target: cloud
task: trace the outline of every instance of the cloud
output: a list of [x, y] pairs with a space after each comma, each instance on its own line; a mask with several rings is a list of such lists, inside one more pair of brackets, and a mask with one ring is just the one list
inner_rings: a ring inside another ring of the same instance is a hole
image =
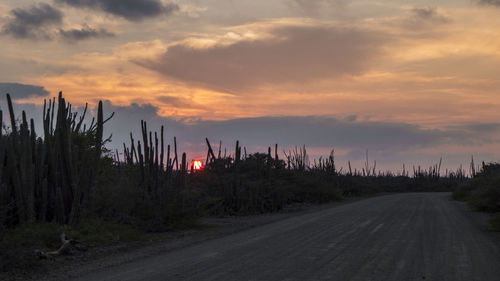
[[[165, 142], [173, 145], [173, 136], [177, 137], [178, 150], [187, 152], [189, 157], [203, 157], [206, 153], [205, 136], [216, 146], [220, 139], [230, 154], [235, 141], [239, 140], [241, 145], [246, 147], [249, 153], [266, 151], [267, 147], [278, 143], [280, 151], [290, 149], [297, 145], [306, 145], [311, 156], [316, 157], [327, 154], [334, 147], [337, 158], [344, 167], [348, 160], [352, 160], [354, 166], [359, 165], [356, 161], [363, 161], [367, 148], [371, 159], [376, 159], [379, 167], [398, 168], [404, 162], [408, 166], [435, 163], [442, 155], [447, 166], [456, 168], [460, 163], [467, 163], [473, 153], [476, 161], [492, 161], [499, 155], [490, 153], [496, 150], [500, 133], [500, 123], [470, 123], [435, 129], [427, 129], [420, 126], [401, 122], [378, 122], [363, 120], [350, 116], [343, 118], [336, 118], [321, 116], [269, 116], [254, 118], [242, 118], [226, 120], [186, 120], [159, 116], [159, 108], [150, 104], [133, 104], [126, 106], [115, 105], [108, 101], [104, 101], [105, 117], [115, 111], [115, 116], [105, 126], [105, 136], [112, 134], [112, 142], [106, 146], [113, 151], [117, 149], [121, 152], [123, 143], [130, 144], [130, 131], [136, 140], [142, 140], [139, 121], [144, 120], [148, 122], [148, 130], [157, 131], [165, 125]], [[29, 117], [39, 117], [42, 109], [40, 105], [22, 104], [14, 104], [17, 117], [25, 109]], [[40, 118], [36, 118], [36, 128], [41, 130]], [[74, 106], [75, 111], [82, 111], [81, 107]], [[90, 116], [95, 112], [91, 106]], [[8, 119], [4, 110], [4, 121]]]
[[59, 34], [61, 38], [67, 41], [72, 42], [84, 40], [94, 38], [105, 38], [114, 37], [115, 34], [105, 29], [95, 29], [87, 25], [85, 25], [79, 29], [70, 29], [66, 30], [60, 29]]
[[500, 123], [474, 123], [438, 129], [427, 129], [417, 125], [401, 122], [379, 122], [359, 120], [352, 116], [345, 118], [336, 118], [321, 116], [269, 116], [250, 118], [241, 118], [225, 120], [185, 120], [159, 116], [157, 107], [149, 104], [141, 105], [133, 104], [129, 106], [117, 106], [108, 102], [104, 105], [106, 112], [116, 111], [115, 119], [109, 125], [118, 144], [128, 139], [128, 134], [131, 130], [138, 137], [140, 126], [140, 120], [147, 120], [151, 130], [157, 130], [164, 124], [170, 137], [176, 136], [181, 142], [192, 143], [202, 143], [205, 137], [216, 142], [222, 139], [224, 143], [231, 143], [238, 139], [246, 145], [255, 147], [260, 146], [266, 146], [278, 143], [282, 146], [306, 145], [313, 147], [322, 147], [345, 148], [363, 150], [367, 149], [381, 151], [404, 151], [414, 149], [431, 148], [441, 145], [482, 145], [496, 142], [500, 133]]
[[449, 126], [448, 128], [451, 129], [458, 131], [467, 132], [472, 135], [485, 136], [487, 135], [493, 137], [496, 133], [500, 132], [500, 123], [471, 123], [467, 124]]
[[350, 1], [348, 0], [289, 0], [287, 3], [290, 7], [296, 10], [299, 10], [308, 14], [316, 14], [322, 10], [326, 8], [331, 8], [340, 9], [345, 8]]
[[34, 5], [27, 9], [16, 8], [10, 11], [12, 16], [2, 28], [2, 33], [10, 35], [14, 37], [23, 39], [27, 38], [31, 39], [48, 40], [52, 40], [57, 36], [67, 42], [74, 42], [94, 38], [106, 38], [115, 36], [115, 34], [105, 29], [96, 29], [84, 24], [81, 28], [65, 29], [61, 28], [57, 29], [57, 27], [62, 25], [63, 13], [59, 10], [47, 4], [43, 4]]
[[139, 1], [135, 0], [57, 0], [57, 1], [76, 7], [88, 8], [96, 10], [100, 10], [113, 15], [124, 18], [130, 21], [139, 21], [147, 18], [160, 16], [161, 15], [169, 15], [178, 10], [179, 10], [179, 6], [174, 3], [164, 4], [159, 0], [143, 0]]
[[438, 12], [436, 8], [432, 7], [422, 7], [420, 8], [413, 8], [411, 11], [415, 17], [419, 19], [438, 23], [445, 23], [449, 21], [449, 19], [443, 15]]
[[403, 122], [377, 122], [358, 119], [353, 116], [345, 118], [336, 118], [321, 116], [268, 116], [253, 118], [243, 118], [224, 120], [186, 120], [159, 116], [157, 107], [149, 104], [125, 106], [118, 106], [107, 102], [104, 107], [106, 113], [115, 112], [115, 117], [106, 125], [107, 135], [113, 132], [113, 141], [108, 147], [112, 149], [118, 148], [121, 152], [123, 141], [127, 146], [131, 143], [129, 133], [132, 132], [136, 140], [141, 139], [140, 120], [146, 120], [150, 131], [158, 131], [164, 124], [166, 143], [173, 144], [173, 136], [177, 137], [178, 150], [187, 152], [190, 159], [194, 157], [204, 157], [206, 151], [205, 136], [217, 147], [220, 139], [230, 154], [236, 140], [251, 153], [267, 151], [267, 147], [279, 143], [279, 151], [291, 149], [295, 146], [306, 145], [311, 156], [316, 157], [328, 154], [331, 149], [335, 149], [338, 162], [345, 167], [348, 160], [354, 161], [353, 166], [360, 165], [355, 161], [363, 161], [367, 148], [371, 159], [376, 159], [379, 167], [400, 168], [402, 163], [410, 165], [430, 165], [443, 157], [446, 166], [455, 168], [462, 163], [467, 164], [472, 153], [476, 161], [492, 161], [499, 155], [490, 153], [497, 150], [500, 133], [500, 123], [473, 123], [446, 127], [439, 129], [429, 129], [416, 125]]
[[452, 83], [462, 83], [466, 79], [476, 79], [479, 81], [486, 79], [491, 80], [484, 84], [496, 86], [494, 82], [497, 76], [496, 70], [500, 67], [500, 59], [498, 56], [489, 54], [474, 54], [470, 55], [466, 54], [450, 54], [445, 56], [432, 58], [426, 58], [403, 65], [399, 70], [404, 71], [409, 71], [422, 73], [429, 77], [437, 77], [450, 76], [460, 78]]
[[495, 6], [500, 7], [500, 0], [478, 0], [478, 2], [479, 4]]
[[401, 17], [398, 17], [393, 20], [389, 20], [388, 24], [391, 26], [401, 26], [405, 31], [407, 36], [411, 34], [422, 34], [422, 32], [427, 36], [438, 33], [440, 37], [443, 35], [438, 32], [437, 28], [438, 27], [444, 26], [452, 21], [450, 18], [435, 7], [413, 7], [405, 12]]
[[174, 96], [165, 95], [157, 97], [157, 100], [162, 103], [168, 105], [178, 108], [205, 108], [202, 105], [194, 102], [189, 99], [185, 98], [178, 97]]
[[202, 13], [208, 10], [208, 9], [209, 8], [205, 7], [196, 6], [194, 5], [185, 4], [179, 7], [179, 13], [187, 16], [187, 17], [195, 19], [200, 17]]
[[0, 95], [4, 95], [7, 93], [9, 93], [13, 99], [19, 99], [31, 97], [44, 97], [49, 95], [49, 92], [42, 86], [33, 85], [16, 83], [0, 83]]
[[383, 33], [352, 28], [346, 28], [322, 26], [287, 26], [271, 29], [271, 36], [262, 39], [238, 41], [231, 44], [221, 44], [206, 48], [198, 48], [182, 43], [170, 46], [165, 54], [151, 60], [135, 60], [136, 63], [168, 77], [192, 83], [197, 83], [213, 89], [232, 92], [242, 92], [249, 88], [254, 88], [268, 84], [301, 83], [313, 81], [319, 79], [328, 79], [346, 75], [357, 75], [363, 73], [369, 68], [372, 61], [381, 51], [381, 46], [388, 40]]
[[10, 11], [11, 16], [12, 16], [2, 28], [2, 33], [10, 35], [16, 38], [45, 39], [50, 39], [51, 35], [47, 27], [60, 25], [62, 23], [63, 15], [61, 11], [49, 5], [49, 4], [42, 3], [37, 5], [34, 5], [27, 9], [17, 8]]

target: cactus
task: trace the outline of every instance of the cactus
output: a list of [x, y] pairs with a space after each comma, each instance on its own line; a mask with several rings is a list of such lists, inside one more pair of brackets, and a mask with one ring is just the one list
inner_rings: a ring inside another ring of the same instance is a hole
[[165, 127], [161, 126], [161, 142], [160, 159], [160, 168], [162, 172], [164, 169], [164, 128]]
[[241, 159], [241, 147], [239, 145], [239, 140], [236, 141], [235, 150], [235, 160], [234, 158], [235, 163], [238, 163]]
[[22, 187], [20, 177], [18, 170], [18, 158], [15, 152], [14, 144], [11, 142], [7, 142], [7, 171], [10, 176], [12, 187], [14, 191], [14, 195], [17, 214], [18, 221], [22, 224], [22, 223], [26, 222], [26, 210], [23, 198], [24, 196]]
[[87, 104], [82, 115], [78, 119], [78, 113], [72, 111], [72, 106], [59, 94], [56, 113], [56, 99], [44, 100], [43, 113], [43, 132], [44, 138], [37, 138], [35, 131], [35, 123], [33, 119], [28, 119], [24, 110], [19, 126], [16, 122], [11, 97], [7, 93], [7, 99], [11, 124], [11, 133], [4, 136], [0, 132], [0, 159], [6, 165], [1, 167], [0, 178], [3, 182], [7, 176], [7, 184], [12, 186], [12, 197], [15, 201], [15, 212], [19, 223], [32, 222], [36, 220], [45, 221], [50, 221], [54, 220], [60, 223], [77, 223], [82, 214], [83, 204], [88, 207], [96, 183], [103, 142], [102, 137], [103, 125], [106, 121], [103, 117], [102, 101], [98, 103], [97, 122], [93, 122], [88, 128], [83, 123], [87, 109]]
[[175, 161], [176, 166], [176, 170], [179, 170], [178, 164], [178, 160], [177, 145], [176, 137], [174, 137], [174, 153], [175, 157], [173, 161], [174, 163]]
[[206, 162], [208, 165], [209, 161], [211, 162], [215, 161], [216, 158], [215, 157], [213, 150], [209, 141], [207, 137], [206, 140], [206, 141], [208, 149]]
[[0, 139], [3, 135], [3, 113], [1, 109], [0, 112]]
[[6, 96], [7, 98], [9, 114], [10, 114], [11, 126], [11, 132], [12, 132], [14, 139], [17, 134], [17, 127], [15, 121], [15, 117], [12, 102], [10, 95], [11, 94], [7, 94]]
[[278, 154], [278, 145], [276, 142], [275, 147], [275, 155], [274, 159], [276, 162], [279, 161]]

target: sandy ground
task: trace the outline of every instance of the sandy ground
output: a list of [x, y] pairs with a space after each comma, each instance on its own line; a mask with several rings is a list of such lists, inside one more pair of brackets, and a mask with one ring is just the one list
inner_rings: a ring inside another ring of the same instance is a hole
[[486, 215], [470, 212], [463, 203], [452, 201], [449, 193], [409, 193], [380, 196], [348, 203], [308, 207], [302, 206], [300, 211], [259, 216], [217, 219], [211, 218], [206, 221], [221, 226], [213, 229], [167, 234], [172, 236], [168, 241], [146, 245], [122, 245], [123, 249], [111, 249], [112, 254], [90, 254], [88, 259], [80, 256], [77, 260], [65, 261], [48, 275], [34, 276], [36, 280], [269, 280], [482, 280], [500, 280], [500, 236], [487, 230]]

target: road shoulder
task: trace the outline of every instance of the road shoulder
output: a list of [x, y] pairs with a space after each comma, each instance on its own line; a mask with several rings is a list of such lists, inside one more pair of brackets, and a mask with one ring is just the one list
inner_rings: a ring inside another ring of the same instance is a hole
[[342, 201], [318, 205], [308, 204], [297, 204], [289, 206], [281, 212], [257, 215], [225, 217], [220, 218], [214, 217], [203, 218], [202, 222], [205, 227], [198, 229], [170, 232], [159, 234], [160, 241], [155, 241], [120, 243], [90, 249], [86, 252], [59, 257], [52, 261], [44, 261], [40, 269], [34, 272], [18, 273], [4, 276], [0, 275], [0, 279], [17, 281], [32, 280], [66, 280], [70, 271], [71, 276], [77, 276], [140, 259], [180, 249], [210, 240], [219, 238], [256, 227], [283, 220], [292, 217], [336, 207], [385, 194], [378, 194], [373, 196], [346, 199]]

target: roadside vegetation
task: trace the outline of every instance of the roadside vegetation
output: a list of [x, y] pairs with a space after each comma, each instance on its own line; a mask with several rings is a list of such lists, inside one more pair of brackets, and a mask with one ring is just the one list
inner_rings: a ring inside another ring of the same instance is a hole
[[[365, 167], [360, 170], [337, 168], [333, 151], [326, 157], [311, 161], [304, 146], [285, 152], [280, 159], [277, 144], [262, 153], [247, 154], [237, 141], [230, 153], [220, 144], [214, 148], [207, 138], [207, 155], [203, 169], [198, 170], [188, 162], [186, 153], [177, 152], [177, 139], [171, 144], [165, 143], [164, 128], [152, 132], [145, 121], [139, 121], [143, 132], [140, 136], [130, 135], [130, 142], [123, 144], [123, 151], [109, 151], [105, 146], [111, 139], [103, 137], [103, 126], [114, 114], [105, 115], [101, 101], [98, 106], [95, 118], [87, 118], [87, 108], [81, 113], [73, 112], [71, 105], [60, 94], [58, 98], [46, 101], [43, 112], [43, 135], [36, 135], [33, 119], [28, 120], [23, 110], [21, 120], [16, 120], [11, 101], [7, 95], [10, 124], [3, 124], [0, 141], [0, 271], [21, 270], [37, 265], [38, 253], [59, 248], [61, 233], [84, 245], [100, 245], [125, 241], [150, 240], [153, 233], [199, 227], [202, 216], [237, 216], [277, 212], [294, 203], [318, 204], [384, 192], [446, 191], [466, 194], [462, 198], [473, 198], [474, 206], [498, 213], [498, 184], [500, 180], [498, 165], [486, 165], [469, 184], [468, 175], [463, 169], [441, 173], [440, 163], [426, 169], [414, 166], [410, 172], [405, 168], [397, 173], [379, 171], [366, 157]], [[481, 180], [492, 185], [487, 190], [475, 191]], [[494, 177], [486, 176], [492, 167], [496, 172]], [[496, 205], [487, 200], [496, 193]]]
[[490, 224], [493, 231], [500, 231], [500, 163], [483, 163], [480, 169], [466, 184], [458, 186], [453, 192], [453, 196], [456, 200], [465, 201], [473, 210], [483, 212], [491, 213]]

